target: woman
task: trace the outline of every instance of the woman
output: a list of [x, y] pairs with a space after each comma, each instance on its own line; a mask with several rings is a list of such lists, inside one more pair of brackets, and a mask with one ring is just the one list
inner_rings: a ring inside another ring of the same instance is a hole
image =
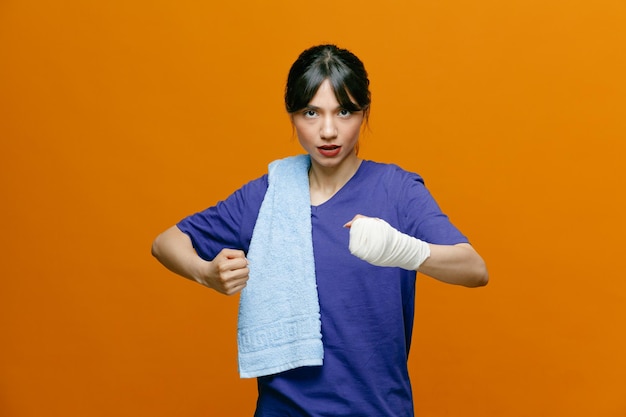
[[[396, 166], [359, 159], [357, 151], [361, 128], [367, 122], [370, 106], [369, 80], [362, 62], [350, 52], [332, 45], [320, 45], [304, 51], [294, 63], [289, 73], [285, 94], [286, 106], [301, 145], [306, 152], [306, 178], [308, 185], [310, 232], [314, 262], [314, 275], [323, 349], [322, 361], [258, 376], [259, 396], [255, 416], [413, 416], [413, 404], [407, 366], [413, 321], [416, 271], [447, 283], [473, 287], [485, 285], [489, 279], [484, 262], [467, 240], [448, 220], [424, 186], [421, 178]], [[255, 282], [255, 268], [263, 259], [249, 263], [247, 258], [253, 236], [260, 234], [261, 211], [273, 181], [265, 175], [249, 183], [215, 206], [188, 217], [158, 236], [153, 244], [153, 253], [161, 263], [174, 272], [226, 295], [239, 293]]]

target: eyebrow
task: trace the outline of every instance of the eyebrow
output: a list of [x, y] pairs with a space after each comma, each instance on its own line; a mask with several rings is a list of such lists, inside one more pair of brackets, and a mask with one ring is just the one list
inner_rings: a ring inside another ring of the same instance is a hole
[[[302, 109], [304, 110], [321, 110], [321, 107], [311, 105], [307, 105], [307, 106]], [[345, 109], [345, 108], [341, 105], [332, 110], [335, 111]]]

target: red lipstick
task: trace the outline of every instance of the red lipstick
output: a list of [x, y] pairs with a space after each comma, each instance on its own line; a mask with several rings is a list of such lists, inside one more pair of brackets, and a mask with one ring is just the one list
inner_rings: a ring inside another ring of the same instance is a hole
[[326, 157], [333, 157], [339, 154], [340, 150], [341, 150], [341, 146], [335, 145], [326, 145], [318, 147], [319, 153]]

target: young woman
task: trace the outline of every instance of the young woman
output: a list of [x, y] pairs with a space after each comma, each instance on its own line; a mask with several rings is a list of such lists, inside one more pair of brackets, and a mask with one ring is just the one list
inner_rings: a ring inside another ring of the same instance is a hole
[[[256, 416], [413, 416], [413, 403], [407, 365], [413, 323], [416, 270], [443, 282], [471, 287], [486, 285], [488, 276], [484, 262], [467, 240], [440, 210], [419, 176], [394, 165], [360, 159], [357, 152], [360, 132], [368, 117], [370, 105], [369, 79], [362, 62], [350, 52], [332, 45], [319, 45], [303, 51], [289, 72], [285, 94], [286, 107], [306, 157], [298, 159], [306, 164], [307, 201], [304, 235], [312, 244], [312, 258], [310, 262], [298, 254], [280, 253], [291, 265], [286, 269], [309, 265], [314, 272], [315, 313], [319, 312], [322, 353], [319, 360], [274, 368], [268, 373], [257, 373], [259, 392]], [[253, 180], [216, 205], [186, 218], [157, 237], [153, 244], [153, 253], [161, 263], [174, 272], [226, 295], [241, 293], [254, 299], [255, 268], [263, 269], [263, 259], [272, 257], [272, 248], [248, 263], [254, 234], [261, 241], [261, 212], [278, 174]], [[252, 313], [262, 316], [265, 309], [281, 308], [267, 305], [273, 294], [293, 285], [287, 292], [301, 295], [298, 272], [287, 278], [276, 276], [273, 290], [271, 272], [268, 279], [269, 295]], [[291, 330], [302, 324], [296, 320], [272, 332], [276, 339], [293, 333], [292, 344], [305, 333]], [[277, 203], [278, 216], [289, 210], [291, 204]], [[284, 218], [273, 225], [292, 222]], [[251, 336], [242, 335], [242, 343]]]

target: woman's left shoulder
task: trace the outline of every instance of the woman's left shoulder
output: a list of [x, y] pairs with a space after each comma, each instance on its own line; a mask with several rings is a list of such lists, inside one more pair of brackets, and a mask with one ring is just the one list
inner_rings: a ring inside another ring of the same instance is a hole
[[412, 182], [416, 181], [422, 183], [424, 182], [422, 177], [415, 172], [406, 169], [394, 163], [389, 163], [367, 160], [363, 160], [364, 167], [370, 174], [394, 183], [407, 181]]

